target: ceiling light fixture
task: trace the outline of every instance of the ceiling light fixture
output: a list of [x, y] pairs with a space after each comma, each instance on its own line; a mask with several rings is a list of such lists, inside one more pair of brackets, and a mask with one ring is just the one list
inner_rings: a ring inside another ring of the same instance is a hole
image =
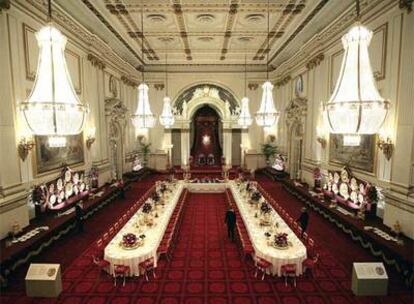
[[[175, 120], [172, 109], [170, 96], [169, 98], [168, 93], [168, 51], [166, 45], [165, 48], [165, 75], [166, 91], [166, 95], [163, 100], [164, 103], [162, 112], [160, 116], [160, 123], [167, 129], [171, 128], [174, 124]], [[167, 41], [165, 44], [167, 45]]]
[[356, 1], [357, 20], [356, 24], [342, 37], [342, 42], [344, 49], [344, 54], [340, 73], [333, 93], [329, 101], [325, 106], [325, 116], [331, 133], [343, 135], [343, 144], [349, 146], [356, 146], [360, 144], [360, 135], [365, 134], [373, 134], [378, 133], [386, 117], [390, 102], [382, 98], [377, 89], [375, 83], [369, 57], [368, 47], [372, 37], [372, 32], [360, 24], [360, 11], [359, 0]]
[[131, 118], [132, 122], [136, 129], [141, 130], [146, 130], [155, 126], [156, 120], [155, 115], [151, 112], [148, 94], [149, 89], [147, 84], [145, 82], [145, 75], [144, 70], [145, 66], [144, 49], [144, 25], [143, 18], [144, 20], [143, 8], [144, 4], [142, 0], [141, 3], [141, 45], [142, 67], [141, 71], [142, 73], [142, 83], [138, 87], [138, 102], [137, 109], [135, 113]]
[[255, 113], [256, 123], [265, 129], [267, 129], [277, 124], [278, 122], [279, 114], [276, 110], [274, 104], [272, 92], [273, 86], [269, 80], [269, 64], [270, 42], [270, 5], [268, 0], [267, 33], [267, 46], [266, 53], [267, 51], [266, 74], [267, 78], [266, 82], [262, 86], [263, 92], [260, 106], [259, 111]]
[[245, 52], [245, 61], [244, 66], [245, 64], [244, 77], [244, 96], [241, 101], [241, 109], [240, 114], [238, 119], [238, 123], [241, 127], [245, 129], [249, 127], [252, 123], [252, 118], [249, 111], [249, 99], [247, 96], [247, 67], [246, 54], [246, 50]]
[[64, 51], [67, 39], [58, 29], [53, 26], [52, 17], [51, 0], [48, 1], [48, 24], [42, 28], [36, 33], [36, 37], [39, 47], [39, 57], [35, 81], [33, 88], [27, 100], [19, 105], [27, 124], [33, 135], [49, 136], [48, 141], [50, 147], [62, 147], [66, 146], [66, 136], [80, 134], [83, 129], [88, 111], [87, 105], [81, 103], [74, 89], [66, 63]]

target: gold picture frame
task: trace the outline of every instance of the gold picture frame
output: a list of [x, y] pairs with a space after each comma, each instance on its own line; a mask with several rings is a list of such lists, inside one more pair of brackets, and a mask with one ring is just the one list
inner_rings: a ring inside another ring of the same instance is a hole
[[34, 170], [35, 176], [42, 175], [53, 171], [57, 171], [65, 165], [73, 167], [83, 165], [85, 160], [84, 151], [84, 144], [83, 133], [76, 135], [66, 136], [67, 144], [65, 147], [57, 148], [52, 148], [48, 147], [48, 136], [35, 136], [35, 153], [33, 153], [34, 157]]
[[330, 163], [342, 166], [345, 165], [353, 169], [369, 173], [374, 175], [376, 168], [376, 151], [377, 135], [361, 135], [361, 141], [360, 145], [356, 146], [343, 146], [343, 135], [337, 134], [330, 134], [329, 147], [329, 159]]

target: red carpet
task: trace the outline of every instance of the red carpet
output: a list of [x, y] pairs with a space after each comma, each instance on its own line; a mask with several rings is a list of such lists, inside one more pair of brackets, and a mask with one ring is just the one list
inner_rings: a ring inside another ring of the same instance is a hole
[[[99, 273], [86, 255], [87, 251], [81, 255], [69, 266], [64, 268], [63, 282], [64, 290], [57, 303], [283, 303], [287, 304], [298, 303], [412, 303], [411, 293], [402, 286], [391, 285], [391, 296], [383, 297], [354, 297], [350, 289], [350, 262], [354, 260], [372, 260], [367, 253], [349, 240], [346, 235], [340, 233], [315, 214], [311, 213], [310, 234], [322, 248], [322, 260], [313, 278], [309, 276], [299, 278], [297, 289], [285, 285], [283, 279], [266, 277], [264, 282], [254, 278], [252, 268], [240, 258], [237, 246], [227, 239], [224, 223], [224, 213], [226, 209], [224, 194], [191, 194], [185, 204], [183, 226], [170, 262], [162, 261], [157, 271], [157, 279], [146, 282], [142, 277], [128, 279], [125, 287], [120, 286], [114, 287], [112, 280], [107, 274]], [[73, 256], [82, 252], [75, 249], [70, 253], [71, 248], [80, 246], [76, 242], [89, 243], [93, 238], [89, 235], [94, 228], [88, 224], [86, 228], [87, 233], [80, 237], [74, 236], [62, 242], [59, 254], [48, 253], [43, 256], [43, 261], [49, 261], [54, 254], [54, 260], [59, 261], [67, 254]], [[295, 200], [276, 184], [265, 181], [265, 188], [273, 192], [279, 203], [296, 215], [301, 204]], [[56, 303], [55, 299], [27, 299], [22, 288], [17, 289], [13, 288], [11, 292], [7, 292], [0, 303]], [[111, 222], [97, 223], [95, 228], [100, 230], [99, 235]], [[113, 210], [101, 212], [108, 217], [114, 217]]]
[[[139, 182], [133, 182], [130, 190], [126, 191], [125, 195], [125, 199], [121, 200], [118, 199], [110, 203], [87, 219], [84, 223], [84, 232], [80, 234], [76, 232], [72, 232], [71, 234], [56, 241], [46, 250], [32, 260], [35, 263], [60, 263], [62, 267], [63, 271], [83, 252], [100, 236], [135, 202], [154, 184], [156, 180], [161, 178], [161, 175], [152, 175]], [[9, 290], [15, 291], [17, 290], [24, 293], [24, 278], [29, 265], [24, 265], [18, 268], [16, 272], [9, 277], [10, 281], [10, 286], [3, 294], [8, 294]], [[2, 302], [0, 297], [0, 304]]]

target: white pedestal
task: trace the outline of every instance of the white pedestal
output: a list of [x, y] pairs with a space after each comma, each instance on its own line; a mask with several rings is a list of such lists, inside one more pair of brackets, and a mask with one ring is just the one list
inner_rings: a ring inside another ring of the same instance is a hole
[[58, 297], [62, 290], [62, 286], [60, 264], [30, 264], [25, 280], [26, 284], [26, 295], [29, 297]]
[[352, 290], [354, 294], [358, 296], [379, 295], [386, 295], [388, 287], [388, 277], [383, 263], [353, 263], [352, 282]]

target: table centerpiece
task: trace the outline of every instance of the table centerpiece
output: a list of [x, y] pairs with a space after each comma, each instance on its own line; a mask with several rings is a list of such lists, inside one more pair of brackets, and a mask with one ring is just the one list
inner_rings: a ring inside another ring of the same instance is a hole
[[271, 209], [270, 205], [266, 202], [262, 202], [260, 206], [260, 211], [262, 215], [260, 222], [260, 225], [264, 226], [268, 226], [271, 224], [270, 219], [270, 214], [272, 209]]
[[142, 207], [142, 212], [144, 215], [144, 223], [149, 226], [152, 226], [152, 220], [149, 215], [153, 208], [153, 207], [150, 202], [145, 202]]
[[143, 245], [144, 241], [145, 235], [143, 234], [138, 237], [133, 233], [127, 233], [123, 235], [122, 240], [120, 243], [120, 246], [124, 249], [129, 250], [137, 248]]
[[287, 233], [279, 233], [275, 234], [273, 242], [271, 242], [271, 245], [275, 248], [284, 250], [289, 248], [290, 245], [291, 247], [291, 242], [288, 241], [288, 237]]
[[251, 194], [250, 204], [256, 206], [256, 208], [259, 208], [259, 204], [258, 204], [260, 200], [262, 197], [262, 196], [259, 191], [256, 191]]

